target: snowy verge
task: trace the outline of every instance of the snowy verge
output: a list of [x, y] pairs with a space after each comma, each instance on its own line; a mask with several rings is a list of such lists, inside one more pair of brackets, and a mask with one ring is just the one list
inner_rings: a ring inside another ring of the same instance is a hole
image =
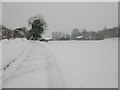
[[2, 75], [3, 73], [3, 78], [2, 76], [3, 80], [3, 83], [5, 79], [6, 81], [12, 74], [20, 64], [24, 61], [30, 50], [31, 46], [28, 47], [28, 48], [23, 54], [20, 58], [16, 59], [17, 60], [4, 71], [3, 71]]
[[6, 68], [3, 72], [3, 80], [6, 80], [11, 74], [11, 73], [15, 72], [14, 71], [17, 67], [24, 59], [27, 54], [32, 46], [31, 45], [26, 39], [17, 39], [13, 40], [3, 40], [2, 43], [2, 68], [6, 67], [6, 64], [8, 66], [7, 69]]
[[7, 40], [2, 40], [2, 68], [3, 68], [7, 65], [11, 63], [9, 62], [12, 62], [21, 56], [28, 47], [30, 45], [29, 41], [28, 41], [25, 39], [19, 39], [9, 40], [5, 39]]
[[[42, 87], [47, 88], [61, 88], [65, 87], [64, 79], [63, 78], [60, 71], [58, 66], [55, 62], [54, 57], [51, 53], [41, 42], [35, 41], [36, 42], [32, 41], [31, 40], [32, 47], [33, 48], [29, 49], [28, 54], [26, 53], [28, 55], [24, 55], [27, 57], [25, 58], [19, 58], [22, 60], [18, 60], [11, 66], [7, 69], [4, 71], [8, 70], [9, 72], [12, 71], [13, 73], [11, 75], [7, 75], [9, 77], [5, 80], [3, 80], [3, 88], [44, 88]], [[21, 61], [24, 61], [22, 62], [21, 63], [20, 65], [19, 62]], [[19, 64], [15, 64], [17, 61], [18, 63]], [[15, 66], [16, 69], [14, 69], [14, 67]], [[13, 68], [14, 70], [13, 72]], [[5, 75], [7, 74], [3, 74]], [[18, 65], [18, 68], [17, 66]]]

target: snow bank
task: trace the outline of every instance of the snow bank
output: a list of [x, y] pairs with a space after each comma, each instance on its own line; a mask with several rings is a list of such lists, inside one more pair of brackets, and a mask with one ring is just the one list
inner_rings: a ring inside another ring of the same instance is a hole
[[56, 61], [60, 68], [64, 77], [66, 82], [67, 88], [117, 88], [118, 86], [118, 40], [105, 39], [107, 40], [95, 41], [52, 41], [45, 44], [48, 49], [52, 51], [52, 52], [56, 57]]
[[9, 40], [5, 39], [7, 40], [2, 40], [2, 66], [3, 68], [8, 64], [11, 62], [12, 62], [20, 57], [21, 57], [21, 56], [25, 51], [30, 44], [26, 39], [19, 39]]

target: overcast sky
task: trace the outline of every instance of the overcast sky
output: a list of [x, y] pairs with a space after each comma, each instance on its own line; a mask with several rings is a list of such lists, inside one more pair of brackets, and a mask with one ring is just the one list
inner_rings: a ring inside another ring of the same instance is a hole
[[0, 26], [2, 23], [2, 3], [0, 1]]
[[70, 33], [71, 32], [73, 28], [79, 28], [80, 30], [85, 29], [86, 29], [89, 31], [97, 31], [104, 28], [105, 26], [109, 28], [112, 27], [114, 27], [118, 25], [118, 6], [117, 2], [96, 2], [90, 2], [84, 3], [80, 2], [76, 3], [70, 2], [72, 3], [59, 2], [53, 3], [55, 2], [35, 2], [37, 3], [29, 2], [15, 2], [4, 2], [2, 8], [3, 13], [2, 22], [7, 26], [12, 29], [19, 27], [23, 27], [24, 26], [28, 27], [27, 20], [30, 18], [28, 17], [34, 16], [40, 14], [42, 15], [48, 24], [48, 32], [57, 31], [66, 32]]

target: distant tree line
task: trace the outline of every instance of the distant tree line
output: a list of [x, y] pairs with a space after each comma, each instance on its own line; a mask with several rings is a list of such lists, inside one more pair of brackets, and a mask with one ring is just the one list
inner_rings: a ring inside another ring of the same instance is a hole
[[[120, 36], [120, 27], [109, 28], [109, 29], [105, 27], [104, 29], [96, 32], [94, 31], [88, 31], [84, 29], [81, 31], [80, 30], [76, 28], [72, 30], [71, 34], [64, 33], [60, 32], [52, 32], [52, 39], [55, 40], [102, 40], [106, 38], [119, 38]], [[40, 38], [42, 37], [38, 35], [38, 37], [36, 38], [35, 36], [37, 32], [35, 33], [33, 29], [28, 30], [26, 27], [18, 28], [17, 28], [13, 30], [10, 30], [12, 29], [5, 27], [7, 26], [1, 25], [0, 28], [0, 39], [6, 39], [17, 38], [21, 38], [34, 39]], [[32, 35], [33, 33], [33, 37]]]
[[65, 35], [65, 33], [57, 32], [53, 32], [52, 35], [52, 39], [55, 40], [102, 40], [106, 38], [119, 38], [120, 36], [120, 27], [116, 27], [107, 29], [106, 26], [104, 29], [96, 32], [94, 31], [88, 31], [85, 29], [84, 29], [81, 31], [80, 32], [78, 28], [74, 28], [71, 33], [70, 35], [66, 33]]
[[[109, 28], [109, 29], [105, 27], [104, 29], [96, 32], [94, 31], [88, 31], [85, 29], [84, 28], [81, 32], [79, 29], [75, 28], [72, 30], [71, 34], [59, 32], [52, 32], [52, 39], [55, 40], [102, 40], [106, 38], [119, 38], [120, 36], [120, 27]], [[19, 28], [15, 28], [17, 29], [11, 30], [11, 29], [6, 27], [5, 25], [1, 25], [0, 28], [0, 39], [6, 39], [17, 38], [21, 38], [34, 39], [34, 40], [38, 38], [42, 38], [41, 37], [37, 32], [34, 32], [34, 29], [31, 28], [29, 31], [26, 27]], [[36, 34], [38, 34], [37, 36], [36, 38]]]
[[58, 32], [52, 32], [52, 40], [70, 40], [70, 35], [66, 33]]
[[[47, 30], [47, 24], [44, 19], [43, 16], [39, 15], [32, 17], [28, 19], [28, 23], [30, 27], [29, 31], [26, 27], [23, 27], [17, 28], [13, 30], [9, 28], [4, 25], [1, 25], [0, 28], [0, 39], [4, 39], [19, 38], [27, 38], [29, 40], [39, 40], [44, 41], [44, 38], [43, 40], [41, 35], [45, 32], [43, 31]], [[74, 28], [71, 33], [71, 34], [60, 32], [52, 32], [52, 40], [102, 40], [106, 38], [119, 38], [120, 36], [120, 24], [118, 27], [110, 28], [109, 29], [105, 27], [103, 30], [100, 30], [96, 32], [94, 31], [88, 31], [85, 29], [84, 28], [81, 32], [78, 28]]]

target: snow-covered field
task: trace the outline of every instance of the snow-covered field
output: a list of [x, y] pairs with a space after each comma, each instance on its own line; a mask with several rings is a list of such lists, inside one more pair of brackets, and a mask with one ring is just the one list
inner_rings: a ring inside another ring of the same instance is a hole
[[45, 42], [37, 42], [24, 40], [20, 40], [16, 39], [18, 40], [7, 41], [3, 41], [3, 46], [2, 44], [3, 53], [2, 51], [3, 56], [2, 60], [3, 64], [3, 67], [14, 59], [16, 60], [10, 67], [3, 71], [3, 87], [6, 88], [36, 88], [44, 87], [53, 88], [57, 87], [78, 88], [117, 88], [118, 86], [118, 40], [116, 39], [112, 39], [97, 41], [51, 41], [47, 43]]
[[2, 44], [0, 40], [0, 90], [2, 87]]
[[95, 41], [53, 41], [48, 43], [47, 46], [52, 52], [56, 57], [56, 61], [63, 75], [66, 82], [67, 87], [70, 88], [101, 88], [117, 88], [118, 86], [118, 41], [117, 39], [113, 40], [114, 39], [107, 39], [109, 40]]

